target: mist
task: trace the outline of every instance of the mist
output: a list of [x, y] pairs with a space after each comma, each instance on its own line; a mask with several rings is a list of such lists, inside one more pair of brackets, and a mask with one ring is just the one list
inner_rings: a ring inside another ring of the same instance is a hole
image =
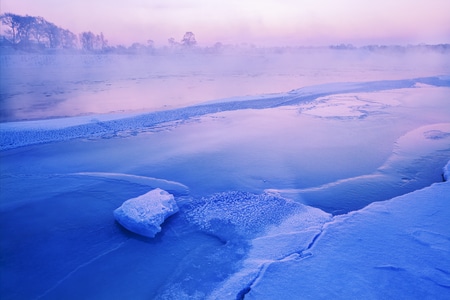
[[0, 79], [1, 93], [0, 122], [76, 116], [94, 114], [148, 112], [197, 104], [217, 99], [287, 92], [294, 89], [332, 82], [355, 82], [424, 77], [439, 74], [446, 74], [450, 68], [450, 60], [447, 52], [419, 48], [389, 49], [375, 51], [363, 48], [353, 49], [331, 49], [327, 47], [307, 48], [278, 48], [234, 49], [217, 53], [187, 52], [147, 54], [54, 54], [8, 53], [1, 55], [1, 74], [8, 74]]

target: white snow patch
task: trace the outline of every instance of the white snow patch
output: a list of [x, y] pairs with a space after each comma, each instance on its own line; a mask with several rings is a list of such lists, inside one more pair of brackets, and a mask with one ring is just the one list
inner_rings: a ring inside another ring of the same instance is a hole
[[147, 193], [138, 197], [127, 200], [118, 208], [114, 212], [114, 216], [119, 223], [127, 229], [135, 233], [148, 237], [154, 237], [157, 233], [161, 231], [161, 225], [165, 220], [168, 217], [179, 211], [177, 204], [172, 195], [161, 189], [155, 189]]

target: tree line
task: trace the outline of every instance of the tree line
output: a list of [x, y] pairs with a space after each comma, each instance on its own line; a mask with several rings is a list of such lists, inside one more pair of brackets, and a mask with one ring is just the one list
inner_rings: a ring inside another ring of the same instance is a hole
[[[206, 47], [204, 48], [196, 47], [197, 43], [194, 33], [187, 31], [179, 42], [172, 38], [168, 38], [168, 46], [164, 46], [156, 50], [153, 40], [148, 40], [146, 44], [138, 43], [137, 42], [128, 47], [122, 46], [110, 46], [103, 33], [97, 34], [89, 31], [76, 34], [67, 29], [62, 28], [46, 20], [42, 17], [36, 17], [27, 15], [23, 16], [11, 13], [5, 13], [0, 15], [0, 21], [5, 27], [0, 35], [0, 47], [26, 51], [65, 50], [81, 50], [85, 52], [108, 53], [168, 53], [188, 50], [203, 53], [221, 53], [225, 52], [236, 53], [258, 53], [262, 54], [267, 53], [293, 53], [307, 49], [311, 50], [315, 47], [282, 47], [260, 48], [252, 44], [245, 43], [240, 45], [225, 45], [219, 42], [215, 43], [212, 47]], [[332, 50], [341, 50], [350, 51], [361, 50], [373, 52], [398, 52], [421, 51], [430, 51], [444, 53], [450, 53], [450, 44], [427, 45], [421, 44], [417, 45], [399, 46], [372, 45], [359, 47], [356, 47], [350, 44], [340, 44], [327, 47]]]
[[0, 16], [2, 24], [7, 26], [2, 37], [2, 44], [8, 44], [17, 49], [31, 49], [35, 48], [40, 49], [46, 48], [55, 49], [73, 49], [77, 47], [78, 40], [77, 35], [66, 29], [61, 28], [41, 17], [26, 16], [22, 16], [10, 13], [5, 13]]
[[[133, 43], [130, 47], [120, 46], [109, 46], [108, 42], [103, 33], [97, 34], [89, 31], [76, 34], [67, 29], [62, 28], [46, 20], [42, 17], [36, 17], [27, 15], [23, 16], [11, 13], [5, 13], [0, 15], [1, 22], [6, 28], [0, 37], [0, 46], [29, 51], [51, 49], [79, 49], [90, 52], [115, 52], [128, 51], [139, 52], [152, 50], [154, 47], [154, 41], [148, 40], [147, 44]], [[188, 47], [194, 47], [197, 43], [195, 36], [192, 32], [186, 32], [181, 42], [177, 42], [173, 37], [168, 40], [169, 46], [173, 48]]]

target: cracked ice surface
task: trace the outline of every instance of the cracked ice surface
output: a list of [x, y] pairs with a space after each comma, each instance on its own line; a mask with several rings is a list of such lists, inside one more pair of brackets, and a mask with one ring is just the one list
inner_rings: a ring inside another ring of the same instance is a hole
[[394, 299], [407, 295], [413, 299], [431, 298], [436, 299], [447, 299], [450, 294], [450, 262], [448, 258], [450, 250], [450, 213], [448, 206], [450, 199], [450, 182], [432, 184], [432, 186], [383, 202], [374, 203], [359, 211], [335, 217], [332, 222], [326, 224], [321, 235], [310, 249], [311, 255], [305, 259], [295, 257], [269, 265], [264, 274], [252, 287], [244, 299], [293, 299], [300, 295], [305, 299], [357, 298], [364, 299]]
[[331, 215], [324, 212], [318, 209], [298, 204], [294, 212], [280, 223], [272, 225], [262, 234], [248, 241], [250, 248], [240, 270], [231, 276], [217, 289], [207, 299], [229, 299], [234, 298], [238, 293], [242, 297], [259, 279], [264, 277], [265, 270], [273, 263], [296, 257], [300, 259], [309, 256], [308, 250], [321, 233], [323, 225], [332, 219]]

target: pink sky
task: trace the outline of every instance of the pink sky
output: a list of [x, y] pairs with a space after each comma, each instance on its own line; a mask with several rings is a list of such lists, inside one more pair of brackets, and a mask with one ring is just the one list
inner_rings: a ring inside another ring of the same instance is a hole
[[112, 45], [122, 44], [129, 45], [133, 42], [145, 43], [149, 39], [154, 40], [158, 46], [167, 45], [167, 39], [172, 37], [179, 41], [187, 30], [194, 32], [200, 45], [211, 45], [217, 42], [236, 44], [247, 42], [259, 45], [326, 45], [340, 43], [352, 43], [356, 45], [371, 44], [446, 43], [450, 42], [449, 0], [379, 0], [375, 1], [353, 0], [181, 0], [82, 0], [72, 1], [50, 0], [1, 0], [1, 13], [10, 12], [23, 15], [41, 16], [59, 26], [77, 33], [90, 30], [96, 33], [102, 32]]

